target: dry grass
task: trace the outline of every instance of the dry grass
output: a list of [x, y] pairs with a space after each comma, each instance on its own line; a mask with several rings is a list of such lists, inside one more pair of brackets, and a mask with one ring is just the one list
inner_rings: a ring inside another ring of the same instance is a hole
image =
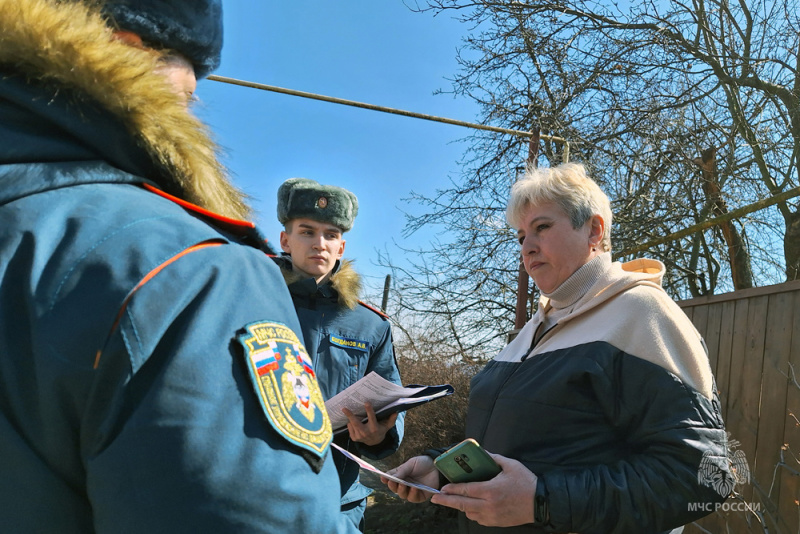
[[[406, 412], [404, 440], [398, 452], [377, 464], [380, 469], [388, 470], [429, 448], [445, 447], [464, 439], [464, 429], [468, 400], [470, 379], [479, 368], [461, 364], [448, 365], [432, 360], [423, 361], [406, 358], [397, 358], [404, 384], [422, 384], [427, 385], [450, 384], [456, 389], [452, 395], [415, 408]], [[458, 533], [456, 510], [427, 503], [413, 504], [400, 500], [375, 478], [362, 474], [362, 482], [376, 490], [369, 500], [366, 515], [366, 532], [370, 534], [414, 534], [424, 532], [436, 532], [442, 534]]]
[[404, 384], [423, 384], [428, 385], [451, 384], [456, 391], [451, 395], [412, 409], [406, 413], [405, 426], [405, 436], [400, 450], [390, 458], [398, 463], [419, 454], [426, 449], [444, 447], [454, 444], [464, 439], [466, 417], [468, 402], [470, 380], [478, 369], [461, 364], [448, 365], [435, 361], [423, 361], [400, 358], [398, 363]]

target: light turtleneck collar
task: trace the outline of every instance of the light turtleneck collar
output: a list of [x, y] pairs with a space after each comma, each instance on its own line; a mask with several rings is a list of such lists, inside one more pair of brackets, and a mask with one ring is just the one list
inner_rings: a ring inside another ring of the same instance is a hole
[[551, 307], [558, 310], [566, 308], [574, 304], [585, 295], [601, 274], [605, 272], [610, 268], [612, 261], [610, 252], [606, 252], [597, 256], [579, 268], [573, 274], [551, 293], [542, 293], [542, 295], [548, 298]]

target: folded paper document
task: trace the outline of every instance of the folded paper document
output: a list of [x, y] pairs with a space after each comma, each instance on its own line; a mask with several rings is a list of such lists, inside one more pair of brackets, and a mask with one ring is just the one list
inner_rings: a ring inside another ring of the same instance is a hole
[[416, 385], [400, 386], [385, 379], [376, 373], [371, 372], [355, 383], [328, 400], [325, 404], [330, 416], [332, 426], [335, 433], [345, 431], [348, 421], [341, 409], [346, 408], [356, 415], [366, 419], [365, 403], [371, 403], [379, 419], [383, 419], [393, 413], [407, 410], [435, 399], [444, 397], [453, 393], [454, 389], [450, 384], [426, 386]]
[[331, 446], [339, 451], [348, 458], [358, 464], [360, 468], [361, 468], [374, 473], [384, 478], [415, 488], [432, 493], [440, 493], [440, 491], [422, 484], [404, 480], [384, 472], [362, 459], [352, 454], [345, 449], [331, 442]]

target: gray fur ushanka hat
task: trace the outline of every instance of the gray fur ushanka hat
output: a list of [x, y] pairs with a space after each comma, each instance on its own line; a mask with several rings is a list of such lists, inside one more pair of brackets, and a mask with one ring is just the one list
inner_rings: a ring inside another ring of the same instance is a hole
[[222, 0], [106, 0], [102, 4], [103, 12], [110, 16], [111, 24], [121, 29], [137, 33], [145, 42], [180, 52], [191, 61], [198, 79], [204, 77], [219, 66], [223, 39]]
[[284, 225], [292, 219], [305, 218], [333, 225], [345, 232], [351, 230], [355, 218], [358, 212], [358, 202], [356, 196], [349, 191], [338, 186], [322, 185], [313, 180], [302, 178], [290, 178], [281, 185], [278, 191], [278, 204], [277, 209], [279, 222]]

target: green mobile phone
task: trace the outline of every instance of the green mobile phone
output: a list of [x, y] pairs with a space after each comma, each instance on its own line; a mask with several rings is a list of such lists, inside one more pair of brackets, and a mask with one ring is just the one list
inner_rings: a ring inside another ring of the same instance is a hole
[[455, 483], [485, 481], [492, 478], [501, 472], [501, 468], [483, 448], [473, 438], [468, 438], [434, 459], [434, 465], [449, 481]]

